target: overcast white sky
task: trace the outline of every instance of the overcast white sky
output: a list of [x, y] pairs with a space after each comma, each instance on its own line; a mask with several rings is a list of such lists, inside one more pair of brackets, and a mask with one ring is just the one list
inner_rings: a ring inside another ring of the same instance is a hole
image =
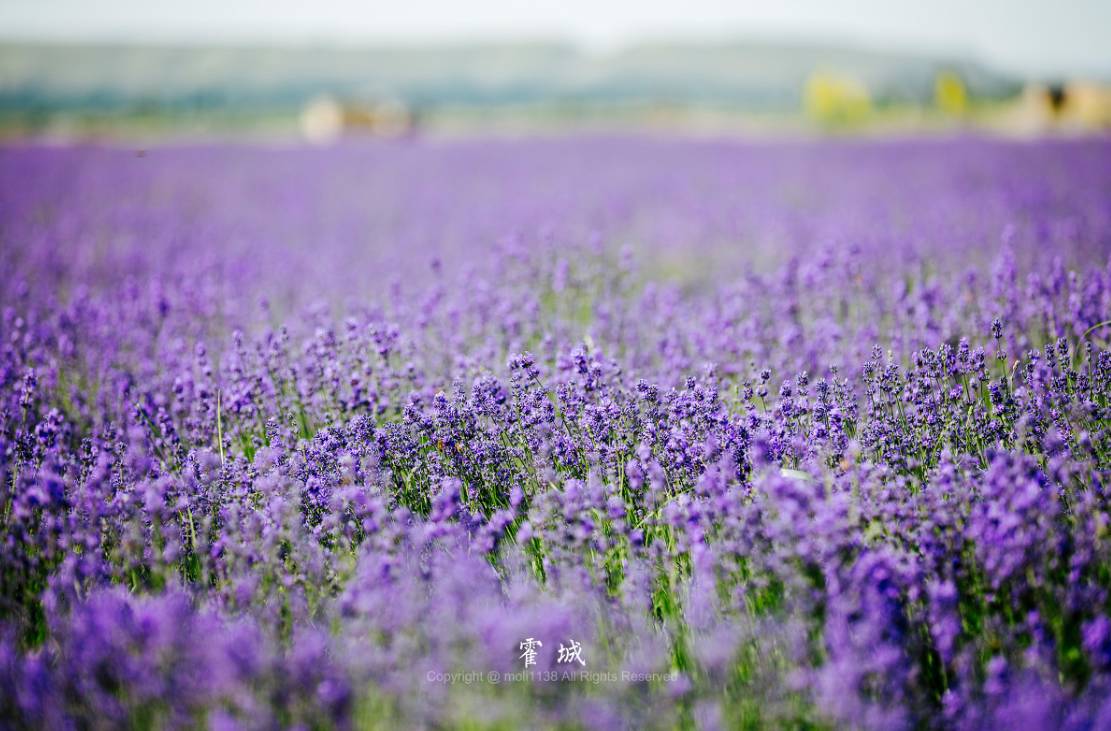
[[0, 0], [0, 36], [43, 39], [126, 40], [153, 42], [228, 42], [411, 41], [475, 39], [562, 38], [605, 50], [642, 38], [800, 37], [915, 50], [964, 52], [1005, 69], [1042, 76], [1057, 74], [1111, 74], [1111, 0], [683, 0], [656, 2], [647, 0], [331, 0]]

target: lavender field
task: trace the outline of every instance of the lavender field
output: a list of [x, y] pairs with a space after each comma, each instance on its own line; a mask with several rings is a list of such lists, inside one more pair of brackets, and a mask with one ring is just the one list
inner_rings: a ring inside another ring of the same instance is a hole
[[598, 729], [1111, 729], [1111, 144], [1107, 140], [870, 142], [848, 140], [773, 144], [569, 136], [550, 140], [348, 142], [329, 149], [220, 144], [151, 148], [12, 146], [0, 148], [0, 720], [3, 728]]

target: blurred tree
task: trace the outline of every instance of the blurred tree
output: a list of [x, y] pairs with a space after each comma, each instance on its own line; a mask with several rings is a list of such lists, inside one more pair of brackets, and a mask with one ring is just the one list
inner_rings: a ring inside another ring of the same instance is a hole
[[862, 82], [852, 77], [828, 71], [815, 71], [808, 77], [804, 91], [804, 107], [808, 117], [823, 126], [833, 128], [852, 127], [865, 121], [871, 113], [871, 100], [868, 90]]
[[957, 73], [950, 71], [943, 71], [936, 76], [934, 85], [935, 103], [938, 109], [951, 116], [958, 117], [964, 116], [968, 107], [968, 93], [965, 83]]

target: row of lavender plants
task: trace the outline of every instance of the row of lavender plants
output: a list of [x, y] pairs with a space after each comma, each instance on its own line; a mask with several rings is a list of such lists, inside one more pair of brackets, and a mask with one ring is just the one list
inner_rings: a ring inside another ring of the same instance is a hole
[[745, 147], [731, 143], [590, 139], [368, 145], [316, 151], [235, 147], [152, 150], [12, 148], [0, 152], [0, 248], [9, 266], [0, 294], [0, 725], [31, 728], [1069, 728], [1111, 728], [1111, 147], [1104, 143], [999, 144], [981, 141]]

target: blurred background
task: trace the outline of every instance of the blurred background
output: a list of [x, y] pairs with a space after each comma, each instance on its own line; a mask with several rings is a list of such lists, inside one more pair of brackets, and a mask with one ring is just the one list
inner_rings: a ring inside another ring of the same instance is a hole
[[0, 5], [0, 137], [50, 140], [244, 137], [325, 143], [345, 137], [648, 130], [713, 135], [907, 135], [973, 130], [1004, 135], [1101, 134], [1111, 129], [1111, 2], [1100, 0], [1001, 2], [839, 0], [774, 3], [690, 0], [680, 3], [484, 0], [456, 3], [413, 0], [390, 2], [256, 0], [153, 3], [137, 0], [5, 0]]

